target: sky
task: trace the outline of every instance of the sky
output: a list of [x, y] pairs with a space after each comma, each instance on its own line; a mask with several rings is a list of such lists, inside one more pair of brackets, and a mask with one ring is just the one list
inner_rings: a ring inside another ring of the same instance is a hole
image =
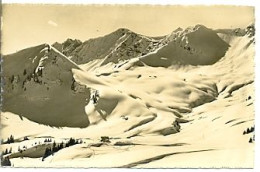
[[231, 28], [244, 27], [253, 22], [254, 22], [254, 8], [246, 6], [170, 6], [166, 6], [158, 5], [156, 6], [132, 5], [61, 5], [19, 4], [4, 4], [2, 11], [3, 20], [2, 27], [2, 53], [7, 54], [12, 53], [25, 48], [45, 43], [64, 42], [67, 38], [78, 39], [82, 41], [108, 34], [120, 28], [127, 28], [137, 33], [149, 36], [160, 36], [168, 34], [179, 27], [185, 28], [189, 26], [193, 26], [197, 24], [202, 24], [210, 28]]

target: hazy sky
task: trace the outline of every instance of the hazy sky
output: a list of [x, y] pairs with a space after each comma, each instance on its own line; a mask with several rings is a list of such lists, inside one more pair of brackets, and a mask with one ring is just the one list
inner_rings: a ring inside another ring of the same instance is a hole
[[250, 7], [220, 6], [138, 6], [134, 5], [122, 6], [94, 5], [96, 6], [68, 5], [13, 5], [3, 5], [3, 24], [2, 29], [3, 39], [2, 50], [3, 54], [8, 54], [27, 47], [44, 43], [54, 43], [55, 41], [62, 42], [68, 38], [79, 39], [83, 41], [110, 33], [119, 28], [123, 27], [144, 35], [151, 36], [159, 36], [168, 34], [178, 27], [186, 27], [201, 24], [211, 28], [229, 28], [244, 27], [248, 24], [254, 21], [254, 9]]

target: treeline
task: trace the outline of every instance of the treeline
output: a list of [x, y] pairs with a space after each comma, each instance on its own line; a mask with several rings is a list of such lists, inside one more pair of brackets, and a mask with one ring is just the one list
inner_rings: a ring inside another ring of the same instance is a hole
[[54, 141], [51, 148], [47, 147], [45, 150], [45, 152], [42, 158], [42, 160], [43, 162], [45, 158], [49, 156], [54, 154], [54, 153], [59, 151], [60, 150], [64, 148], [78, 144], [82, 144], [84, 142], [81, 140], [70, 138], [68, 142], [64, 144], [62, 141], [60, 144], [58, 144]]
[[45, 139], [44, 142], [44, 143], [51, 142], [52, 142], [52, 139], [50, 137], [49, 139]]
[[[1, 144], [8, 144], [16, 142], [15, 141], [14, 137], [12, 134], [10, 137], [9, 136], [5, 142], [3, 138], [1, 141]], [[23, 141], [29, 140], [29, 139], [26, 135], [23, 139]]]
[[6, 147], [5, 151], [2, 151], [2, 155], [11, 154], [12, 152], [12, 148], [9, 149], [9, 151]]
[[247, 128], [247, 129], [243, 131], [243, 135], [251, 133], [255, 131], [255, 127], [253, 125], [251, 128]]
[[42, 160], [43, 162], [45, 158], [49, 156], [54, 154], [56, 152], [64, 148], [64, 143], [63, 142], [59, 144], [55, 144], [57, 143], [54, 141], [52, 147], [52, 148], [47, 147], [45, 150], [45, 152], [42, 158]]
[[12, 134], [10, 137], [9, 136], [5, 142], [2, 138], [1, 143], [2, 144], [7, 144], [14, 143], [15, 139], [14, 141], [14, 136]]
[[[10, 144], [8, 143], [14, 143], [14, 137], [12, 135], [6, 140], [8, 141], [4, 142], [2, 141], [3, 144], [6, 143]], [[2, 151], [2, 155], [11, 154], [12, 152], [12, 147], [10, 147], [9, 151], [6, 147], [5, 151]], [[18, 150], [21, 154], [22, 150], [20, 148], [20, 146], [18, 146]], [[25, 136], [23, 140], [26, 141], [24, 140], [29, 140], [27, 136]], [[24, 145], [23, 149], [27, 149], [26, 145], [25, 147]]]
[[[250, 134], [248, 133], [253, 133], [255, 130], [255, 126], [251, 126], [253, 127], [247, 128], [247, 129], [243, 131], [243, 135]], [[255, 136], [254, 134], [251, 138], [250, 136], [249, 143], [253, 143], [255, 140]]]
[[1, 155], [1, 166], [11, 166], [11, 162], [9, 157], [2, 157]]

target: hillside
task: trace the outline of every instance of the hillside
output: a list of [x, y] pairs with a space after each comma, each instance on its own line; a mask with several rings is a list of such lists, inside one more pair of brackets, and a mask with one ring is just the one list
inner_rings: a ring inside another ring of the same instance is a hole
[[[179, 28], [168, 35], [157, 38], [152, 38], [137, 34], [127, 29], [120, 29], [108, 35], [83, 42], [76, 40], [69, 39], [62, 43], [56, 43], [51, 46], [46, 44], [26, 49], [11, 55], [5, 56], [3, 65], [5, 81], [4, 108], [1, 114], [3, 138], [6, 142], [11, 135], [15, 137], [14, 143], [0, 145], [3, 150], [8, 150], [12, 148], [13, 152], [5, 154], [4, 158], [9, 157], [12, 165], [16, 167], [114, 167], [137, 168], [201, 168], [221, 168], [225, 167], [250, 168], [254, 165], [254, 127], [255, 115], [254, 109], [255, 103], [254, 78], [255, 34], [254, 25], [239, 29], [240, 34], [234, 34], [238, 30], [225, 29], [213, 30], [201, 25], [196, 25], [185, 29]], [[48, 152], [60, 144], [63, 148], [49, 154]], [[24, 150], [19, 152], [17, 148], [25, 146]], [[73, 144], [69, 144], [73, 137]]]
[[85, 99], [89, 97], [89, 91], [83, 86], [78, 85], [73, 78], [71, 68], [80, 69], [78, 66], [54, 48], [46, 44], [47, 45], [42, 45], [23, 50], [11, 55], [4, 56], [3, 60], [4, 60], [3, 64], [4, 78], [3, 111], [10, 111], [18, 114], [36, 122], [48, 125], [57, 126], [71, 126], [83, 127], [88, 125], [88, 119], [83, 111]]
[[150, 66], [159, 67], [168, 67], [174, 65], [210, 65], [216, 63], [220, 58], [224, 56], [229, 46], [226, 42], [225, 42], [212, 30], [205, 27], [206, 26], [196, 25], [198, 26], [188, 28], [184, 30], [180, 30], [172, 33], [173, 34], [169, 35], [162, 41], [165, 45], [157, 50], [157, 51], [147, 55], [140, 58], [140, 61]]

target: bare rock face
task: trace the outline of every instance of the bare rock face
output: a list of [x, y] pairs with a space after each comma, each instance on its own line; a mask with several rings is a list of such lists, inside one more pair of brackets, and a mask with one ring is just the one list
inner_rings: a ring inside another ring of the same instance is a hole
[[68, 56], [81, 45], [82, 45], [82, 42], [80, 40], [74, 39], [76, 40], [71, 39], [67, 39], [66, 41], [61, 44], [62, 43], [55, 42], [52, 46], [54, 47], [65, 55]]
[[62, 43], [54, 43], [53, 46], [67, 56], [71, 57], [71, 60], [78, 64], [84, 64], [94, 60], [98, 59], [102, 60], [101, 66], [105, 65], [109, 63], [113, 63], [116, 64], [122, 61], [131, 59], [132, 58], [144, 55], [155, 50], [160, 46], [162, 46], [159, 39], [152, 38], [135, 33], [125, 28], [121, 28], [116, 31], [102, 37], [99, 37], [94, 39], [90, 39], [82, 43], [77, 40], [68, 39]]
[[84, 127], [88, 126], [89, 122], [87, 117], [84, 112], [85, 101], [89, 96], [89, 91], [87, 88], [76, 83], [73, 77], [71, 69], [80, 69], [77, 65], [57, 50], [49, 45], [45, 44], [26, 49], [4, 57], [3, 68], [4, 76], [3, 111], [9, 111], [20, 115], [26, 117], [31, 120], [39, 123], [53, 126]]

